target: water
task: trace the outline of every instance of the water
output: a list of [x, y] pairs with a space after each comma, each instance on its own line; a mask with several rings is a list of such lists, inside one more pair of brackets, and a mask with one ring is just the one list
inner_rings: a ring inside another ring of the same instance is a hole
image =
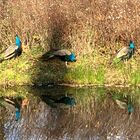
[[[53, 87], [20, 87], [5, 89], [1, 88], [0, 92], [1, 96], [0, 104], [0, 140], [65, 140], [130, 140], [140, 140], [140, 100], [139, 89], [116, 89], [108, 88], [110, 89], [102, 88], [71, 88], [59, 86]], [[8, 97], [1, 97], [5, 94]], [[22, 98], [17, 96], [22, 96]]]

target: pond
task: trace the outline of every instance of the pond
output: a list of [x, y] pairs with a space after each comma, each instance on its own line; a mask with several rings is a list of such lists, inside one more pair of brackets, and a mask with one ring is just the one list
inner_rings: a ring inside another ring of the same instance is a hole
[[125, 140], [129, 139], [133, 140], [140, 140], [140, 90], [137, 88], [106, 88], [102, 87], [86, 88], [74, 88], [59, 86], [51, 86], [47, 87], [21, 87], [5, 88], [1, 88], [0, 93], [0, 140], [66, 140]]

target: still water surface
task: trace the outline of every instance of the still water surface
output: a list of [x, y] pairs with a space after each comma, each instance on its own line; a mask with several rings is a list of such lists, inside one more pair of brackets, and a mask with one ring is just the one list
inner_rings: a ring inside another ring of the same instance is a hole
[[[53, 86], [51, 87], [18, 87], [3, 89], [0, 90], [1, 95], [0, 106], [0, 140], [66, 140], [130, 140], [140, 140], [140, 89], [116, 89], [108, 88], [110, 89], [95, 87], [97, 88], [71, 88], [59, 86]], [[22, 99], [16, 96], [19, 95], [27, 95]], [[7, 97], [1, 96], [5, 94]]]

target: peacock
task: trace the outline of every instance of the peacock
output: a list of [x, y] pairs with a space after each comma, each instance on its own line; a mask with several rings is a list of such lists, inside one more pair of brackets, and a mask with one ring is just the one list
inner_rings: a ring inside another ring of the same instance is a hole
[[41, 95], [40, 97], [42, 100], [43, 101], [47, 104], [51, 106], [52, 107], [56, 108], [58, 104], [63, 104], [68, 106], [72, 106], [76, 105], [76, 102], [74, 98], [73, 97], [65, 96], [60, 97], [57, 99], [48, 95]]
[[0, 97], [0, 106], [1, 106], [7, 109], [13, 111], [11, 112], [15, 112], [15, 120], [18, 121], [19, 120], [21, 116], [21, 112], [22, 98], [18, 97], [18, 98], [2, 97]]
[[115, 100], [117, 105], [122, 109], [127, 109], [129, 116], [133, 111], [134, 113], [134, 108], [131, 102], [127, 103], [123, 101], [121, 101], [117, 99]]
[[68, 62], [75, 62], [76, 61], [76, 57], [75, 54], [70, 51], [66, 49], [62, 49], [60, 50], [51, 50], [41, 56], [40, 59], [45, 61], [46, 60], [50, 59], [55, 57], [60, 59], [61, 61]]
[[55, 103], [63, 103], [63, 104], [72, 106], [76, 105], [76, 102], [74, 98], [72, 97], [65, 96], [61, 97], [61, 98], [56, 100]]
[[115, 95], [111, 97], [115, 100], [116, 103], [120, 108], [125, 110], [126, 109], [129, 115], [134, 112], [134, 107], [132, 102], [129, 96], [124, 97], [122, 96], [118, 96], [120, 95], [116, 96]]
[[2, 61], [10, 59], [15, 58], [21, 55], [22, 51], [22, 44], [20, 39], [18, 35], [16, 35], [15, 38], [15, 44], [14, 44], [10, 46], [5, 50], [1, 52], [2, 54], [2, 59], [1, 57], [0, 62], [4, 62]]
[[130, 39], [129, 45], [130, 46], [119, 49], [117, 53], [115, 58], [113, 60], [114, 63], [117, 63], [121, 61], [122, 59], [122, 61], [125, 60], [129, 60], [132, 56], [133, 54], [134, 56], [135, 50], [135, 46], [133, 41], [131, 40]]

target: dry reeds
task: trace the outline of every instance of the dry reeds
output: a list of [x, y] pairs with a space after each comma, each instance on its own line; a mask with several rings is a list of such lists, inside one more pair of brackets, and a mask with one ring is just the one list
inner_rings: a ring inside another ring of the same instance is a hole
[[137, 46], [139, 45], [139, 41], [140, 33], [139, 29], [140, 21], [140, 4], [138, 0], [134, 0], [132, 3], [130, 0], [121, 1], [123, 0], [114, 1], [116, 0], [86, 0], [82, 1], [66, 0], [68, 1], [62, 0], [61, 2], [58, 0], [38, 0], [40, 1], [32, 0], [1, 0], [0, 9], [0, 45], [3, 46], [7, 45], [14, 40], [14, 36], [17, 32], [20, 35], [24, 43], [29, 45], [30, 47], [33, 46], [35, 35], [39, 38], [42, 44], [40, 45], [47, 49], [50, 48], [66, 47], [71, 48], [79, 54], [81, 53], [85, 54], [86, 50], [89, 53], [96, 49], [103, 54], [111, 54], [118, 49], [116, 45], [117, 43], [121, 43], [121, 45], [127, 45], [130, 39], [133, 39]]

